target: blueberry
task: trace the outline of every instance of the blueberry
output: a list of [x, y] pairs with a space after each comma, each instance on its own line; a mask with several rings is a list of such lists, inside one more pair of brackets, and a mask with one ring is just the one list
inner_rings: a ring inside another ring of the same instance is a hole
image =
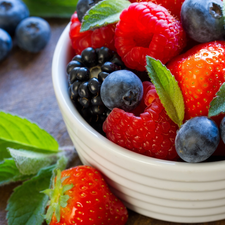
[[83, 17], [87, 11], [97, 3], [101, 1], [102, 0], [79, 0], [77, 4], [76, 9], [79, 21], [82, 22]]
[[220, 0], [185, 0], [182, 6], [181, 11], [181, 21], [184, 29], [189, 36], [194, 40], [198, 42], [203, 43], [212, 41], [217, 40], [223, 40], [224, 38], [225, 32], [223, 24], [224, 24], [223, 13], [223, 2]]
[[41, 18], [37, 17], [28, 17], [20, 22], [16, 29], [15, 35], [18, 46], [22, 49], [29, 52], [36, 53], [42, 50], [47, 44], [50, 38], [51, 31], [48, 22]]
[[105, 78], [101, 86], [100, 93], [103, 102], [105, 106], [111, 110], [116, 107], [116, 108], [120, 108], [126, 111], [131, 111], [138, 105], [142, 98], [143, 94], [143, 86], [141, 81], [138, 76], [136, 76], [133, 72], [126, 70], [119, 70], [111, 73]]
[[0, 61], [2, 60], [8, 55], [12, 48], [12, 40], [10, 35], [4, 30], [0, 28]]
[[175, 147], [177, 152], [181, 159], [187, 162], [194, 163], [201, 162], [209, 158], [213, 154], [217, 147], [220, 141], [220, 137], [219, 130], [215, 122], [206, 117], [202, 116], [200, 117], [196, 117], [189, 120], [182, 125], [177, 134], [175, 141]]
[[5, 30], [10, 34], [12, 34], [14, 33], [17, 26], [21, 21], [29, 16], [29, 11], [26, 5], [20, 0], [0, 0], [0, 28], [4, 29]]
[[221, 121], [220, 126], [220, 131], [222, 140], [225, 144], [225, 116]]

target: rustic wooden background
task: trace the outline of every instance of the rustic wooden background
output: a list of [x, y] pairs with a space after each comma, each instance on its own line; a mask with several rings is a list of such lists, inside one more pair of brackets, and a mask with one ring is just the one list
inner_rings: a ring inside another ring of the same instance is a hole
[[[52, 84], [51, 71], [51, 64], [54, 50], [59, 37], [69, 20], [65, 19], [52, 19], [48, 21], [51, 27], [52, 34], [50, 42], [42, 52], [35, 54], [27, 53], [21, 50], [15, 45], [9, 57], [0, 63], [0, 110], [12, 113], [30, 119], [38, 124], [56, 138], [60, 145], [61, 146], [70, 146], [72, 143], [69, 137], [56, 101]], [[126, 225], [171, 225], [175, 223], [161, 221], [143, 216], [129, 210], [129, 219]], [[7, 204], [7, 200], [14, 189], [18, 184], [13, 184], [0, 187], [0, 225], [7, 225], [5, 208]], [[225, 224], [225, 220], [208, 223], [201, 223], [201, 225], [221, 225]]]

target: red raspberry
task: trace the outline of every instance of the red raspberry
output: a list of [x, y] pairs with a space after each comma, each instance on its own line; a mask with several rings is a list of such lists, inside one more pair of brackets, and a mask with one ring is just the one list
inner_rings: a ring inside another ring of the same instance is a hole
[[144, 96], [143, 100], [145, 104], [145, 107], [141, 102], [140, 107], [144, 110], [137, 117], [132, 113], [124, 112], [126, 111], [116, 108], [113, 109], [105, 121], [103, 125], [103, 130], [106, 134], [107, 138], [117, 144], [132, 151], [145, 155], [157, 158], [164, 159], [173, 160], [178, 158], [178, 156], [174, 145], [176, 133], [178, 127], [167, 115], [165, 110], [160, 101], [155, 89], [154, 85], [150, 84], [150, 82], [143, 82], [144, 90]]
[[174, 0], [176, 1], [172, 0], [130, 0], [131, 3], [138, 2], [152, 2], [156, 4], [158, 4], [164, 7], [174, 16], [178, 18], [180, 18], [180, 14], [182, 5], [185, 0]]
[[123, 10], [120, 16], [120, 20], [117, 24], [115, 34], [115, 45], [117, 52], [121, 57], [127, 67], [133, 69], [144, 71], [146, 64], [146, 54], [160, 60], [165, 64], [172, 58], [180, 53], [186, 44], [186, 35], [182, 27], [181, 22], [177, 20], [163, 7], [150, 2], [143, 2], [141, 3], [132, 3], [127, 9]]
[[71, 19], [70, 30], [69, 35], [71, 40], [72, 46], [76, 53], [77, 54], [81, 54], [81, 53], [84, 49], [88, 47], [99, 48], [104, 46], [114, 51], [115, 50], [114, 41], [115, 28], [116, 24], [112, 24], [93, 30], [86, 31], [84, 32], [80, 32], [81, 24], [79, 20], [76, 12], [72, 15]]

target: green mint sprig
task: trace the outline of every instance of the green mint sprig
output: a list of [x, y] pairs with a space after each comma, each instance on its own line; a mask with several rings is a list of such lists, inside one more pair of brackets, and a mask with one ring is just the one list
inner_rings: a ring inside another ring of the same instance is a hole
[[57, 169], [64, 170], [66, 167], [70, 158], [74, 156], [74, 149], [65, 148], [59, 149], [58, 143], [49, 133], [42, 129], [36, 124], [24, 118], [0, 111], [0, 162], [0, 186], [19, 181], [24, 181], [23, 184], [14, 189], [14, 191], [8, 200], [7, 209], [7, 221], [9, 225], [35, 225], [41, 225], [44, 220], [44, 215], [48, 201], [48, 197], [40, 191], [50, 188]]
[[182, 125], [184, 117], [184, 102], [182, 93], [178, 84], [175, 78], [167, 68], [160, 61], [153, 58], [149, 56], [146, 56], [146, 60], [147, 64], [146, 68], [151, 79], [151, 80], [155, 86], [158, 95], [168, 115], [172, 120], [174, 122], [180, 127]]
[[21, 173], [17, 167], [15, 162], [14, 159], [5, 159], [4, 161], [0, 163], [0, 186], [2, 186], [13, 182], [22, 181], [29, 179], [34, 175], [25, 175]]
[[21, 173], [25, 175], [33, 175], [37, 174], [40, 169], [44, 167], [46, 167], [55, 163], [56, 163], [59, 158], [58, 154], [44, 153], [34, 152], [21, 149], [17, 150], [10, 148], [9, 147], [9, 151], [11, 155], [11, 156], [15, 162], [17, 167], [20, 172]]
[[221, 113], [225, 113], [225, 83], [223, 83], [220, 88], [218, 92], [216, 93], [216, 97], [211, 101], [209, 110], [208, 115], [208, 117], [210, 117], [218, 115]]
[[44, 190], [50, 188], [56, 170], [64, 170], [67, 164], [67, 160], [65, 157], [61, 157], [56, 164], [46, 167], [41, 169], [36, 176], [29, 180], [24, 182], [23, 184], [15, 188], [13, 193], [10, 197], [8, 201], [7, 209], [7, 217], [8, 225], [25, 225], [23, 224], [30, 225], [41, 225], [44, 221], [44, 216], [46, 208], [48, 201], [48, 196], [41, 192]]
[[92, 7], [88, 10], [83, 18], [83, 19], [81, 27], [81, 32], [96, 28], [97, 28], [118, 22], [120, 17], [121, 12], [128, 7], [131, 3], [127, 0], [104, 0], [99, 2]]
[[59, 146], [57, 141], [47, 132], [43, 129], [40, 128], [37, 124], [33, 123], [25, 118], [22, 118], [18, 116], [7, 113], [0, 111], [0, 147], [1, 145], [0, 152], [0, 162], [7, 158], [11, 158], [7, 148], [30, 150], [28, 151], [42, 152], [57, 153]]

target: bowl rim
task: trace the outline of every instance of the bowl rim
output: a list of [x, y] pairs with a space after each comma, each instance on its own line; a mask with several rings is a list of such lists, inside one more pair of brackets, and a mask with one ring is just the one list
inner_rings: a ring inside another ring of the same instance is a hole
[[[55, 93], [57, 100], [63, 107], [63, 111], [70, 120], [75, 121], [78, 126], [82, 129], [88, 130], [91, 140], [98, 139], [103, 142], [106, 151], [113, 151], [117, 154], [122, 156], [128, 158], [133, 161], [139, 161], [146, 165], [157, 166], [167, 166], [168, 169], [173, 170], [178, 167], [182, 171], [187, 171], [192, 172], [199, 171], [199, 172], [203, 171], [207, 172], [208, 171], [214, 170], [214, 172], [218, 171], [225, 170], [225, 165], [224, 160], [210, 162], [194, 163], [180, 162], [158, 159], [146, 156], [133, 152], [122, 147], [112, 142], [103, 136], [91, 127], [82, 117], [77, 111], [74, 107], [67, 93], [68, 92], [63, 91], [63, 85], [65, 85], [65, 80], [66, 74], [65, 70], [61, 75], [62, 69], [62, 67], [60, 72], [60, 67], [62, 63], [61, 58], [61, 54], [65, 49], [68, 50], [72, 48], [70, 42], [69, 35], [70, 21], [63, 31], [59, 39], [55, 49], [52, 61], [52, 77], [53, 85]], [[69, 60], [66, 54], [65, 57], [64, 64], [69, 62], [66, 60]], [[65, 75], [65, 77], [62, 76], [62, 74]], [[60, 109], [62, 110], [62, 106]]]

